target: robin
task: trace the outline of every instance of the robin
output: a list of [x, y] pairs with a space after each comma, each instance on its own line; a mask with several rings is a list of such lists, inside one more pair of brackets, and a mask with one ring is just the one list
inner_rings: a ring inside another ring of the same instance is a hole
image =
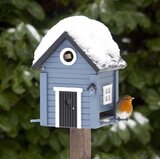
[[123, 98], [118, 101], [116, 108], [116, 116], [118, 120], [128, 120], [128, 119], [132, 113], [133, 109], [132, 102], [132, 100], [135, 98], [130, 96], [130, 95], [125, 95]]

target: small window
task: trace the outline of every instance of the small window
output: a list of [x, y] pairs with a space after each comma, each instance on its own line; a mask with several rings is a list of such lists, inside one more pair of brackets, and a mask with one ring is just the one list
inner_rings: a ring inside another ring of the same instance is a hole
[[66, 48], [62, 50], [60, 54], [60, 58], [61, 62], [65, 65], [69, 65], [67, 66], [72, 65], [75, 63], [75, 62], [77, 58], [76, 54], [74, 50], [70, 48]]
[[112, 84], [108, 84], [110, 85], [103, 86], [103, 105], [104, 105], [112, 103]]

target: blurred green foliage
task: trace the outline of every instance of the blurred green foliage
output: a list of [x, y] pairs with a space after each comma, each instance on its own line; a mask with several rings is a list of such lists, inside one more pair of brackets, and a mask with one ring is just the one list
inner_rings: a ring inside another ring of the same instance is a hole
[[0, 159], [51, 159], [64, 159], [69, 158], [69, 131], [66, 129], [58, 129], [41, 127], [37, 124], [30, 124], [29, 119], [39, 117], [39, 77], [38, 72], [33, 71], [31, 68], [33, 57], [33, 53], [40, 41], [31, 31], [29, 28], [32, 27], [40, 39], [44, 35], [45, 31], [55, 24], [58, 20], [71, 15], [78, 15], [82, 14], [100, 21], [107, 25], [111, 32], [115, 41], [117, 42], [121, 50], [121, 54], [128, 64], [128, 67], [120, 71], [120, 96], [127, 94], [133, 95], [136, 99], [133, 104], [136, 112], [140, 112], [144, 117], [146, 121], [144, 124], [137, 120], [135, 114], [132, 120], [135, 125], [127, 125], [124, 130], [118, 125], [106, 127], [96, 130], [92, 130], [92, 154], [94, 159], [156, 159], [160, 158], [160, 153], [159, 149], [160, 145], [160, 120], [159, 116], [160, 112], [160, 9], [160, 1], [156, 0], [131, 0], [127, 1], [123, 0], [85, 0], [81, 1], [67, 0], [51, 1], [43, 0], [0, 0], [0, 52], [1, 56], [0, 61]]

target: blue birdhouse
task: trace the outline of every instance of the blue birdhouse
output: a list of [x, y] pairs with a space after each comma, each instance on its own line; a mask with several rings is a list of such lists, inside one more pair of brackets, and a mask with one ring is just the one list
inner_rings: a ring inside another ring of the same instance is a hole
[[115, 106], [118, 99], [119, 93], [118, 87], [119, 83], [118, 78], [118, 69], [123, 69], [126, 65], [125, 61], [121, 58], [118, 46], [114, 41], [107, 27], [103, 24], [95, 20], [93, 20], [83, 16], [74, 16], [62, 20], [50, 29], [44, 37], [34, 53], [33, 68], [39, 70], [40, 74], [40, 120], [32, 120], [33, 123], [39, 121], [41, 126], [71, 128], [73, 127], [78, 128], [86, 128], [95, 129], [113, 123], [115, 114]]

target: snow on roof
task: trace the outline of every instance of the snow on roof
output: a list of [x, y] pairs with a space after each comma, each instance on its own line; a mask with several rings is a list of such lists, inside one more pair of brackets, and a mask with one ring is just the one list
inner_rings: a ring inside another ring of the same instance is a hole
[[43, 38], [41, 42], [35, 51], [34, 56], [33, 64], [35, 64], [39, 59], [48, 49], [60, 36], [62, 33], [67, 32], [77, 44], [92, 61], [96, 64], [99, 69], [104, 69], [112, 68], [116, 67], [123, 68], [126, 66], [126, 62], [121, 58], [119, 48], [115, 41], [113, 40], [110, 32], [106, 26], [102, 23], [84, 16], [74, 16], [63, 19], [59, 22], [48, 31], [48, 32]]

